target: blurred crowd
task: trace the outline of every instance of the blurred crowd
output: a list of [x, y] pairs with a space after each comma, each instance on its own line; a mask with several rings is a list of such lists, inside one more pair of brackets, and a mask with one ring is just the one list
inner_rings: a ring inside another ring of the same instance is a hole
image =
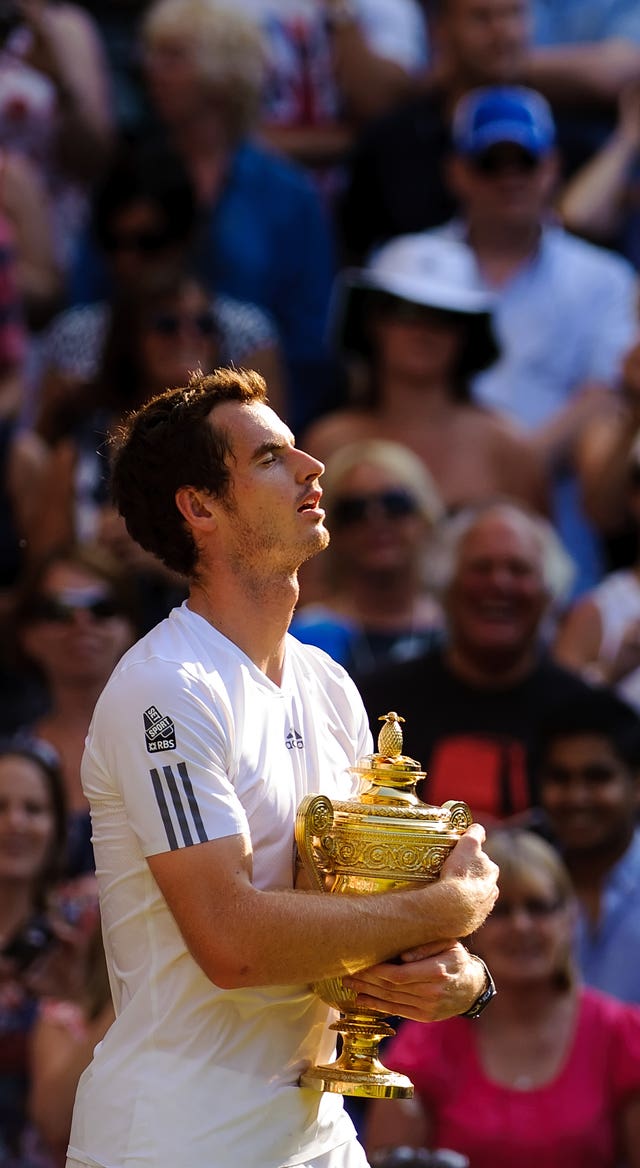
[[640, 4], [629, 0], [0, 0], [0, 932], [0, 1164], [5, 1168], [52, 1168], [62, 1165], [76, 1080], [113, 1016], [101, 947], [88, 811], [79, 766], [94, 702], [123, 651], [186, 596], [185, 583], [133, 542], [109, 498], [109, 437], [126, 413], [166, 387], [228, 363], [259, 370], [267, 379], [270, 402], [309, 452], [322, 460], [330, 550], [304, 567], [292, 633], [340, 660], [360, 686], [376, 738], [379, 717], [392, 708], [405, 716], [405, 749], [428, 773], [420, 794], [430, 803], [463, 798], [489, 830], [489, 849], [504, 871], [501, 899], [473, 944], [492, 969], [500, 993], [481, 1019], [403, 1024], [387, 1055], [416, 1082], [416, 1102], [354, 1110], [373, 1163], [481, 1168], [640, 1168], [640, 299]]

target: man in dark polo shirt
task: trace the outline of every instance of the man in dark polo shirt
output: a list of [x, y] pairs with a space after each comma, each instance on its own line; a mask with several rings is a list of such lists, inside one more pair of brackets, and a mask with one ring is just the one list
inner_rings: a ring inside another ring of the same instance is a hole
[[499, 502], [478, 509], [459, 528], [448, 567], [444, 598], [448, 621], [448, 640], [444, 647], [407, 662], [382, 668], [362, 679], [359, 686], [376, 736], [379, 717], [392, 708], [404, 717], [404, 752], [419, 761], [428, 774], [419, 794], [435, 805], [454, 798], [467, 801], [478, 819], [485, 823], [523, 813], [537, 802], [533, 754], [537, 723], [554, 705], [590, 692], [585, 682], [553, 662], [541, 642], [541, 626], [550, 601], [543, 528], [537, 519], [514, 504]]

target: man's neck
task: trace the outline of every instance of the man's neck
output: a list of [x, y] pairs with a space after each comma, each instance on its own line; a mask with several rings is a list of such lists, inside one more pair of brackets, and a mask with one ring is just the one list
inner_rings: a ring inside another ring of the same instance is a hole
[[539, 223], [523, 226], [513, 226], [498, 221], [479, 224], [470, 219], [468, 223], [467, 240], [475, 253], [479, 269], [487, 283], [492, 286], [500, 286], [505, 283], [534, 256], [540, 244], [541, 228]]
[[528, 676], [534, 667], [536, 659], [536, 650], [534, 646], [510, 655], [491, 655], [481, 658], [465, 651], [463, 647], [451, 643], [445, 651], [445, 661], [452, 673], [460, 680], [478, 689], [502, 689], [516, 684]]
[[226, 585], [220, 580], [193, 581], [187, 606], [205, 619], [224, 636], [240, 648], [275, 685], [281, 685], [284, 660], [285, 638], [298, 597], [298, 580], [296, 571], [291, 576], [268, 580], [245, 580], [236, 578]]
[[564, 858], [573, 880], [577, 893], [597, 890], [601, 889], [609, 874], [630, 847], [634, 833], [634, 826], [630, 824], [628, 832], [607, 846], [597, 849], [565, 851]]

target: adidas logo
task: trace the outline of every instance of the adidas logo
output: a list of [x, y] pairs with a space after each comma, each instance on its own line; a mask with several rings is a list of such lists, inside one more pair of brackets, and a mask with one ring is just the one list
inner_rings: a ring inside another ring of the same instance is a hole
[[301, 735], [294, 728], [287, 733], [285, 741], [288, 750], [299, 749], [304, 749], [304, 742]]

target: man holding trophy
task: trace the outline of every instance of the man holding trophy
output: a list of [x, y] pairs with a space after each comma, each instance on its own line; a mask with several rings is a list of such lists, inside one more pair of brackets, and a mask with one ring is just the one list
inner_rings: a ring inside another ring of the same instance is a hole
[[346, 800], [358, 790], [352, 769], [372, 748], [367, 719], [359, 694], [344, 671], [317, 649], [298, 643], [286, 632], [298, 597], [297, 568], [329, 542], [320, 505], [322, 464], [296, 447], [288, 428], [267, 405], [264, 381], [255, 373], [230, 369], [193, 377], [187, 388], [165, 391], [128, 420], [114, 445], [113, 496], [133, 538], [190, 581], [189, 599], [126, 653], [100, 698], [89, 730], [82, 774], [91, 807], [104, 939], [117, 1018], [79, 1083], [67, 1166], [98, 1168], [364, 1168], [367, 1162], [339, 1096], [299, 1086], [308, 1066], [331, 1056], [330, 1011], [309, 985], [376, 967], [358, 978], [364, 1002], [384, 1012], [428, 1020], [473, 1010], [488, 996], [486, 969], [457, 941], [480, 926], [495, 902], [497, 870], [482, 851], [483, 830], [475, 824], [463, 833], [435, 882], [383, 895], [334, 896], [296, 886], [294, 831], [297, 806], [311, 793]]

